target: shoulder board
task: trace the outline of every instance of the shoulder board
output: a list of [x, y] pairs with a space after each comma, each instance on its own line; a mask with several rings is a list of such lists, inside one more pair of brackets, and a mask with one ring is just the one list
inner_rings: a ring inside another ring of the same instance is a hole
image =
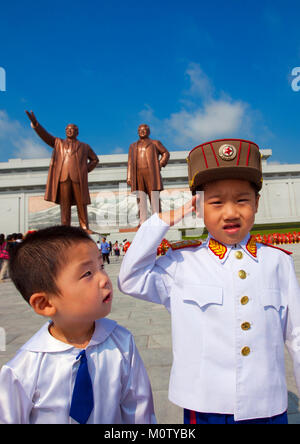
[[279, 250], [289, 255], [291, 255], [294, 253], [289, 251], [288, 251], [272, 244], [271, 244], [264, 242], [258, 242], [266, 246], [268, 246]]
[[183, 240], [185, 241], [180, 241], [172, 243], [171, 244], [170, 246], [172, 250], [175, 250], [190, 247], [197, 247], [202, 245], [202, 242], [199, 240]]

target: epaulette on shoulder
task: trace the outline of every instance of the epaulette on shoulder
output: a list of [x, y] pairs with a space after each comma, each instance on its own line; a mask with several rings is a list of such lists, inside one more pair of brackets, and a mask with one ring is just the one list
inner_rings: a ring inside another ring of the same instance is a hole
[[176, 242], [170, 244], [171, 249], [174, 250], [190, 247], [197, 247], [202, 245], [202, 242], [199, 240], [185, 240]]
[[291, 255], [294, 253], [289, 251], [288, 251], [272, 244], [270, 244], [266, 242], [258, 242], [266, 246], [274, 248], [279, 250], [289, 255]]

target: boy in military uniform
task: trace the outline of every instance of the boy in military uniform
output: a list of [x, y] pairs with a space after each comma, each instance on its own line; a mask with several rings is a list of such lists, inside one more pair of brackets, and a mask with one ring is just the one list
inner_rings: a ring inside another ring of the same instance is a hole
[[135, 297], [164, 305], [171, 314], [173, 353], [173, 363], [170, 377], [169, 394], [170, 401], [184, 408], [184, 423], [264, 423], [268, 424], [287, 423], [287, 390], [284, 365], [284, 345], [286, 344], [294, 361], [294, 371], [297, 385], [300, 390], [300, 348], [297, 344], [297, 336], [300, 330], [300, 290], [291, 256], [280, 249], [256, 241], [249, 233], [253, 225], [259, 202], [259, 192], [262, 186], [261, 156], [257, 145], [246, 140], [227, 139], [206, 143], [193, 149], [188, 156], [189, 180], [191, 192], [204, 191], [204, 221], [209, 233], [206, 242], [176, 243], [170, 248], [165, 256], [156, 259], [156, 249], [171, 226], [196, 207], [196, 195], [187, 205], [174, 211], [170, 220], [169, 213], [155, 214], [140, 227], [123, 261], [119, 277], [120, 290]]

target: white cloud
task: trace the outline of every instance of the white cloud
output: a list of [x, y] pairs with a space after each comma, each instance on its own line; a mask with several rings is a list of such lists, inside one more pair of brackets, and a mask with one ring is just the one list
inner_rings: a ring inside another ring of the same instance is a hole
[[237, 131], [241, 126], [246, 107], [243, 103], [239, 102], [230, 103], [222, 100], [220, 101], [212, 100], [194, 111], [183, 110], [177, 113], [171, 114], [170, 118], [166, 119], [166, 124], [173, 133], [179, 145], [189, 142], [194, 144], [211, 138], [218, 137], [229, 136]]
[[[259, 113], [251, 109], [250, 105], [240, 100], [235, 100], [227, 94], [221, 93], [216, 98], [215, 88], [211, 81], [198, 64], [192, 62], [188, 67], [185, 74], [188, 76], [190, 85], [188, 89], [184, 91], [182, 97], [178, 99], [181, 109], [177, 112], [173, 113], [163, 119], [158, 119], [155, 115], [154, 111], [148, 104], [140, 113], [140, 117], [151, 126], [151, 132], [163, 140], [172, 148], [189, 149], [196, 145], [215, 138], [230, 137], [251, 137], [254, 124], [261, 125], [261, 117]], [[265, 127], [261, 129], [266, 132], [268, 128]]]
[[190, 87], [186, 94], [201, 97], [208, 100], [212, 97], [214, 90], [212, 83], [206, 74], [204, 73], [199, 64], [194, 63], [190, 63], [186, 71], [186, 75], [189, 77], [190, 83]]
[[19, 121], [10, 118], [5, 110], [0, 110], [0, 145], [1, 149], [11, 152], [11, 156], [24, 159], [33, 158], [49, 158], [51, 155], [51, 151], [44, 145], [39, 143], [39, 139], [33, 132], [32, 128], [24, 128]]
[[112, 154], [124, 154], [125, 152], [124, 148], [117, 146], [119, 147], [115, 147], [112, 151]]
[[51, 152], [48, 151], [46, 147], [42, 146], [37, 142], [30, 137], [28, 138], [24, 138], [20, 137], [19, 139], [14, 142], [16, 149], [14, 152], [15, 157], [25, 159], [50, 158], [49, 157], [51, 156]]

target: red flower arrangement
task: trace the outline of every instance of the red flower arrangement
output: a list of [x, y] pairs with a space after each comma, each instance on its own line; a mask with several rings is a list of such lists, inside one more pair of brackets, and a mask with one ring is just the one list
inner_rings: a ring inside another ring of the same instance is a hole
[[163, 239], [160, 245], [158, 246], [157, 251], [157, 255], [165, 255], [169, 248], [170, 248], [170, 244], [168, 240], [164, 239]]
[[260, 243], [263, 242], [276, 245], [285, 244], [300, 243], [300, 232], [298, 232], [298, 233], [294, 231], [293, 233], [287, 232], [289, 233], [274, 233], [267, 235], [263, 235], [262, 237], [259, 233], [255, 235], [256, 242]]
[[[256, 234], [254, 237], [257, 243], [262, 243], [262, 242], [275, 245], [285, 244], [300, 243], [300, 232], [294, 232], [293, 233], [287, 232], [289, 233], [274, 233], [266, 235]], [[165, 255], [169, 248], [171, 244], [167, 239], [163, 239], [161, 243], [157, 249], [157, 255]], [[132, 243], [128, 241], [124, 244], [123, 248], [124, 254], [127, 251], [131, 244]]]

